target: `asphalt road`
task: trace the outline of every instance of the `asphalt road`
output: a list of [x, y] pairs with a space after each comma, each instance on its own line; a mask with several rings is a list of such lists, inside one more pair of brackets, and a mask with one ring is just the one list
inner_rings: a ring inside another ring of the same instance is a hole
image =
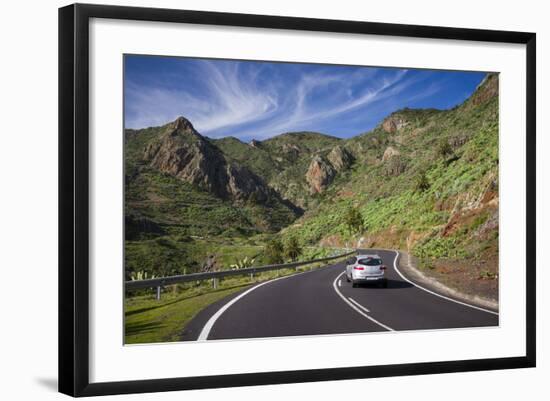
[[351, 283], [347, 283], [344, 274], [345, 266], [344, 262], [262, 283], [232, 295], [204, 309], [190, 322], [182, 336], [182, 340], [208, 340], [350, 333], [497, 326], [499, 322], [497, 313], [455, 301], [412, 284], [399, 272], [396, 260], [397, 252], [385, 250], [368, 250], [379, 254], [387, 266], [388, 289], [375, 286], [364, 286], [352, 288]]

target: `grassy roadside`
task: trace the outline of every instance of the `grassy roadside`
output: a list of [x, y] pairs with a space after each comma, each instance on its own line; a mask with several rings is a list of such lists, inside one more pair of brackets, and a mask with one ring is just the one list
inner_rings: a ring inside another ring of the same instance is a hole
[[125, 344], [168, 342], [178, 341], [181, 333], [186, 324], [201, 310], [209, 305], [246, 287], [246, 284], [229, 288], [222, 288], [201, 293], [199, 289], [191, 289], [178, 294], [171, 293], [163, 294], [162, 300], [158, 301], [151, 294], [128, 298], [125, 302]]
[[[125, 344], [131, 344], [169, 342], [179, 341], [182, 332], [187, 324], [203, 309], [215, 302], [252, 285], [279, 277], [286, 276], [328, 265], [326, 263], [317, 263], [297, 268], [283, 269], [276, 271], [265, 272], [254, 276], [229, 277], [220, 281], [218, 288], [214, 290], [210, 281], [203, 281], [199, 283], [188, 283], [167, 287], [160, 300], [156, 300], [152, 291], [145, 294], [134, 296], [127, 296], [125, 300]], [[337, 259], [329, 263], [335, 263], [343, 259]]]

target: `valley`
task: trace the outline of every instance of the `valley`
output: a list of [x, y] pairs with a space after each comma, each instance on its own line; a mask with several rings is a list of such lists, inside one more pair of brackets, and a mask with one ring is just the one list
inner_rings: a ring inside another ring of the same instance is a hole
[[[308, 259], [327, 255], [335, 248], [351, 247], [400, 249], [412, 255], [419, 269], [453, 288], [498, 300], [498, 134], [499, 130], [498, 75], [489, 74], [469, 98], [453, 109], [399, 109], [383, 119], [376, 128], [347, 139], [315, 132], [292, 132], [246, 143], [230, 136], [215, 139], [201, 135], [184, 116], [162, 126], [125, 131], [125, 260], [126, 278], [164, 276], [271, 263], [277, 258], [284, 261], [297, 258]], [[299, 249], [298, 256], [286, 253], [289, 242]], [[280, 254], [265, 251], [275, 247]]]

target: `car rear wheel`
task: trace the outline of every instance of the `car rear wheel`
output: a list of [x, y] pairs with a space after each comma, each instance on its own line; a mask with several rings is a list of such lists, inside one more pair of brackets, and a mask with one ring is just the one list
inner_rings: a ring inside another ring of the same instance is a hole
[[350, 279], [348, 275], [346, 273], [346, 280], [349, 284], [350, 280]]
[[353, 288], [357, 288], [358, 287], [358, 283], [357, 283], [353, 281], [352, 282], [352, 286]]

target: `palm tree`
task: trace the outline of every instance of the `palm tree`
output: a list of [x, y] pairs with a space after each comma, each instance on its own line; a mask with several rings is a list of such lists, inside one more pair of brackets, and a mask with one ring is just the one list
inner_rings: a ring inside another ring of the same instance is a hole
[[302, 249], [296, 237], [290, 237], [286, 243], [285, 246], [285, 256], [289, 258], [293, 261], [296, 261], [298, 258], [302, 253]]
[[265, 256], [267, 259], [268, 263], [274, 264], [278, 264], [283, 263], [284, 249], [283, 243], [278, 239], [274, 238], [265, 245], [264, 252]]

